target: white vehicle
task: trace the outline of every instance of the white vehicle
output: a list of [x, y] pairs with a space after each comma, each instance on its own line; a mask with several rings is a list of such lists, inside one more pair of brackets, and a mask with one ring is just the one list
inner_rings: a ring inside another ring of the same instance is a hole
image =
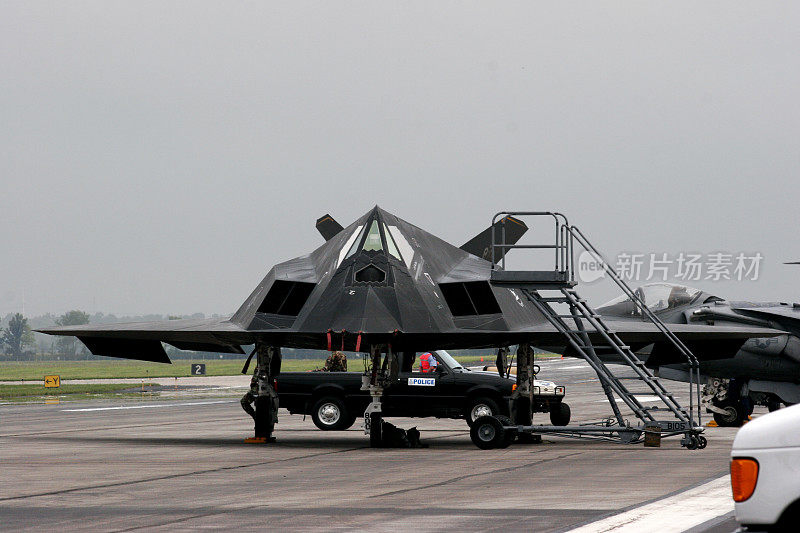
[[731, 476], [736, 518], [746, 531], [800, 531], [800, 404], [756, 418], [739, 430], [734, 441], [731, 456]]

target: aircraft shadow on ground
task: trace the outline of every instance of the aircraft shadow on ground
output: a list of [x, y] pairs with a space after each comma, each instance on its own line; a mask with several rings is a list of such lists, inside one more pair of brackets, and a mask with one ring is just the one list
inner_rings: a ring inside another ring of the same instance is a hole
[[[131, 437], [89, 436], [85, 435], [75, 436], [42, 436], [37, 438], [38, 441], [61, 443], [110, 444], [150, 447], [161, 446], [186, 447], [238, 447], [250, 449], [256, 448], [309, 449], [339, 450], [369, 448], [369, 439], [361, 434], [328, 436], [322, 432], [317, 436], [300, 438], [289, 435], [282, 435], [277, 431], [275, 443], [262, 445], [245, 443], [244, 438], [180, 437]], [[633, 451], [641, 448], [641, 444], [629, 446], [616, 443], [591, 440], [557, 439], [546, 439], [540, 444], [513, 444], [511, 449], [525, 449], [533, 451], [544, 448], [563, 447], [584, 449], [601, 447], [613, 450], [621, 450]], [[426, 436], [423, 431], [421, 442], [429, 446], [428, 450], [441, 450], [458, 449], [479, 451], [467, 436], [460, 435], [449, 437]], [[673, 447], [668, 441], [661, 444], [667, 448]], [[397, 451], [404, 448], [383, 448]]]
[[282, 437], [278, 435], [278, 442], [264, 445], [244, 443], [245, 436], [238, 438], [186, 437], [128, 437], [122, 436], [116, 437], [94, 436], [81, 435], [72, 437], [68, 436], [47, 436], [37, 437], [38, 441], [69, 443], [100, 444], [119, 444], [131, 446], [178, 446], [195, 447], [199, 446], [212, 447], [221, 447], [266, 448], [278, 446], [285, 448], [317, 448], [324, 449], [369, 447], [369, 442], [367, 438], [347, 438], [343, 439]]

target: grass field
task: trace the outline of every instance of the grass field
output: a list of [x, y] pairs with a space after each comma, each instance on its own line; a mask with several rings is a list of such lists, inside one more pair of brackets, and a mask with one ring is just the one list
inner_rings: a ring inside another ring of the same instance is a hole
[[[236, 375], [241, 372], [245, 360], [178, 360], [168, 364], [123, 360], [88, 361], [9, 362], [0, 363], [0, 381], [26, 380], [41, 381], [45, 375], [55, 374], [60, 376], [62, 380], [73, 379], [91, 379], [181, 377], [191, 375], [190, 370], [192, 362], [206, 364], [206, 375], [217, 376]], [[303, 371], [321, 367], [325, 360], [284, 360], [281, 368], [287, 371]], [[251, 363], [250, 372], [254, 368]]]
[[[193, 362], [206, 364], [206, 375], [215, 376], [236, 375], [241, 372], [244, 360], [209, 360], [192, 361], [188, 360], [176, 360], [171, 364], [153, 363], [125, 360], [113, 360], [20, 362], [16, 361], [0, 363], [0, 381], [42, 381], [45, 375], [58, 374], [62, 380], [73, 379], [92, 379], [177, 377], [190, 376], [190, 367]], [[325, 359], [285, 359], [282, 363], [282, 371], [309, 371], [323, 366]], [[456, 358], [463, 364], [480, 364], [481, 356], [462, 356]], [[351, 358], [348, 362], [348, 370], [360, 370], [363, 364], [361, 358]], [[494, 362], [492, 358], [484, 356], [484, 362], [489, 364]], [[553, 357], [553, 355], [542, 355], [537, 357]], [[251, 363], [250, 372], [254, 368]]]
[[[42, 385], [26, 384], [24, 385], [0, 385], [0, 400], [7, 400], [31, 398], [64, 396], [69, 395], [71, 399], [82, 397], [94, 397], [98, 395], [116, 393], [123, 391], [128, 392], [135, 396], [136, 390], [139, 386], [134, 384], [63, 384], [57, 388], [46, 388]], [[151, 384], [144, 383], [145, 388]]]

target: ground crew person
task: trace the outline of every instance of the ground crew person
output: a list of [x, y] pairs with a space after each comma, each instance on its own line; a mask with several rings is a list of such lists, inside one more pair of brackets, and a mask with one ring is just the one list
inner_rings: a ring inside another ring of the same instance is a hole
[[347, 372], [347, 359], [346, 354], [340, 351], [334, 351], [327, 359], [321, 371], [336, 372]]
[[[248, 413], [256, 421], [256, 412], [252, 405], [260, 395], [260, 382], [266, 382], [268, 378], [266, 372], [267, 368], [262, 368], [261, 363], [261, 358], [258, 358], [255, 366], [250, 385], [250, 390], [242, 397], [240, 402], [244, 411]], [[282, 358], [279, 349], [273, 355], [271, 359], [271, 374], [273, 377], [278, 375]], [[274, 414], [277, 415], [277, 396], [270, 387], [270, 394], [273, 398], [273, 406]], [[250, 360], [248, 359], [246, 368]]]
[[420, 371], [424, 373], [435, 372], [438, 366], [438, 361], [430, 352], [426, 352], [420, 356]]

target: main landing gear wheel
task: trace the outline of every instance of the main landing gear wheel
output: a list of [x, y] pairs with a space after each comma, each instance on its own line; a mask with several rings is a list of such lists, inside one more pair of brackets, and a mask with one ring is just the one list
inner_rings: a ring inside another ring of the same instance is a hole
[[380, 412], [370, 413], [370, 448], [379, 448], [383, 446], [382, 437], [382, 417]]
[[740, 427], [747, 415], [745, 413], [745, 407], [741, 401], [726, 400], [715, 405], [726, 412], [722, 413], [714, 412], [713, 416], [716, 423], [721, 427]]
[[[502, 442], [500, 448], [506, 448], [512, 444], [516, 440], [517, 436], [517, 430], [504, 429], [504, 437]], [[495, 417], [503, 426], [512, 426], [513, 424], [510, 418], [504, 415], [499, 415]]]
[[781, 408], [781, 400], [774, 396], [771, 396], [767, 401], [767, 407], [769, 412], [773, 412]]
[[500, 420], [492, 416], [482, 416], [475, 420], [470, 430], [470, 434], [472, 442], [481, 449], [493, 449], [502, 447], [506, 437], [506, 433]]

